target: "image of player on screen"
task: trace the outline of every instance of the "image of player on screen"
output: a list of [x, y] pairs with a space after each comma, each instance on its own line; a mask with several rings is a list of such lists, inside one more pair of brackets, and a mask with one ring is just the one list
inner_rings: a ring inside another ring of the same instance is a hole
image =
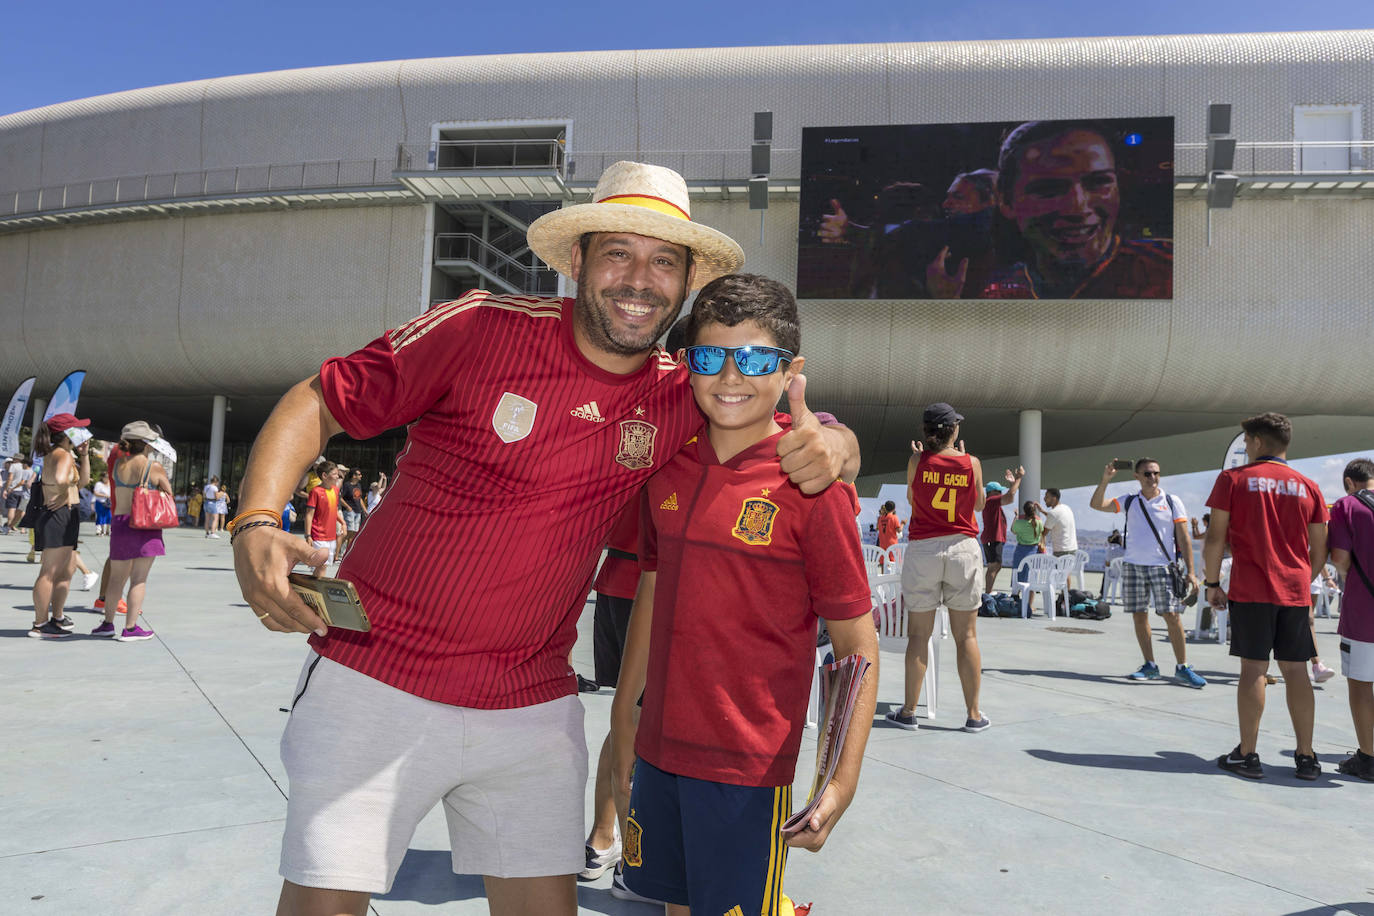
[[994, 271], [982, 293], [982, 298], [1170, 298], [1172, 294], [1172, 242], [1160, 239], [1122, 239], [1117, 229], [1122, 206], [1115, 153], [1109, 131], [1091, 121], [1030, 121], [1017, 126], [1003, 141], [998, 158], [1000, 214], [1014, 225], [1025, 248], [1024, 257]]

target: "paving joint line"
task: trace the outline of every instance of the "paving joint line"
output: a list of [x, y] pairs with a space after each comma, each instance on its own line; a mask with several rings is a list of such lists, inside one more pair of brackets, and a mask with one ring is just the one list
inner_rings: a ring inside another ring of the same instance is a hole
[[198, 834], [228, 829], [234, 829], [283, 822], [285, 817], [257, 821], [220, 825], [212, 827], [194, 828], [186, 830], [118, 838], [94, 842], [4, 854], [0, 854], [0, 860], [20, 857], [91, 848], [140, 841]]
[[155, 631], [155, 637], [212, 709], [243, 747], [250, 757], [259, 767], [285, 801], [288, 797], [287, 793], [266, 766], [203, 688], [189, 671], [171, 646]]

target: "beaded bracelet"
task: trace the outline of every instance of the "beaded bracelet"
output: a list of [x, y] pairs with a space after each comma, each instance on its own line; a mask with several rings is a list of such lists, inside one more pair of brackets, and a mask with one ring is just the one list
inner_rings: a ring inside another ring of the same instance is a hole
[[275, 518], [280, 518], [282, 512], [269, 509], [261, 508], [240, 512], [224, 526], [231, 534], [240, 521], [245, 518], [256, 515], [263, 515]]
[[255, 527], [270, 526], [280, 530], [281, 527], [278, 521], [263, 520], [244, 524], [238, 526], [231, 532], [230, 541], [231, 546], [240, 533]]

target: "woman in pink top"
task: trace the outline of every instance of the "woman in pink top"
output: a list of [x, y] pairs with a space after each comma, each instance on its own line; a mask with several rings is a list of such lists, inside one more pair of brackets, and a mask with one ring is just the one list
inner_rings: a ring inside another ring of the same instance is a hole
[[160, 437], [145, 421], [133, 421], [121, 430], [120, 456], [111, 470], [112, 486], [112, 519], [110, 539], [110, 570], [106, 593], [115, 596], [122, 594], [127, 579], [129, 586], [125, 627], [117, 632], [114, 622], [117, 606], [107, 602], [104, 621], [91, 632], [92, 636], [113, 638], [120, 641], [138, 641], [150, 639], [154, 634], [152, 630], [142, 626], [139, 619], [146, 591], [146, 582], [155, 558], [165, 554], [161, 530], [137, 529], [129, 526], [134, 491], [142, 484], [173, 496], [171, 486], [161, 465], [153, 460], [148, 444]]

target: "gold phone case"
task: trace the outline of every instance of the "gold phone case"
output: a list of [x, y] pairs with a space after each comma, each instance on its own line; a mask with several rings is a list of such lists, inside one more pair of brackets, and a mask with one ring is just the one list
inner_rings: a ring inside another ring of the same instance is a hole
[[292, 573], [287, 577], [293, 589], [325, 622], [328, 626], [364, 632], [370, 631], [371, 626], [355, 588], [349, 580], [334, 578], [316, 578], [307, 574]]

